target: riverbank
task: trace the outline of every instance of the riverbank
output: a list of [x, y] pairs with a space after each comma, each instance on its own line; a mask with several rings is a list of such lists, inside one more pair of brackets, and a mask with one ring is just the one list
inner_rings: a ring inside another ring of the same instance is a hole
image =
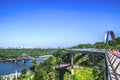
[[9, 60], [7, 60], [0, 60], [0, 62], [5, 62]]
[[[26, 61], [24, 64], [22, 60], [18, 60], [17, 62], [5, 61], [1, 61], [0, 64], [1, 68], [0, 66], [0, 75], [4, 77], [7, 77], [5, 76], [13, 73], [17, 70], [19, 72], [21, 72], [25, 67], [26, 70], [30, 70], [30, 68], [32, 65], [32, 60], [26, 60]], [[46, 60], [51, 56], [53, 55], [45, 55], [43, 56], [39, 56], [39, 58], [37, 58], [36, 63], [39, 64], [44, 61]]]
[[[10, 61], [11, 62], [17, 60], [23, 60], [23, 58], [8, 58], [4, 60], [0, 60], [0, 62]], [[38, 60], [36, 59], [47, 57], [51, 57], [53, 55], [43, 55], [45, 56], [40, 56], [36, 58], [24, 58], [24, 60], [29, 60], [34, 59]]]
[[19, 77], [20, 75], [20, 71], [19, 73], [15, 74], [17, 73], [13, 73], [6, 75], [2, 76], [2, 79], [5, 80], [7, 79], [12, 80], [15, 78]]
[[[8, 74], [0, 77], [2, 77], [2, 80], [8, 80], [6, 79], [13, 80], [14, 78], [18, 78], [21, 74], [21, 73], [16, 71], [15, 73]], [[27, 74], [30, 74], [31, 72], [32, 71], [27, 71], [26, 75]]]

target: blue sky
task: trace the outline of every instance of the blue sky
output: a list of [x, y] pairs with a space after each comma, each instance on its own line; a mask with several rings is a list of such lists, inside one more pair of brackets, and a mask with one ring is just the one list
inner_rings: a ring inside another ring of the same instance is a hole
[[120, 1], [118, 0], [111, 1], [107, 2], [107, 0], [0, 0], [0, 47], [41, 47], [39, 46], [48, 47], [55, 47], [59, 46], [63, 47], [67, 47], [80, 44], [83, 43], [92, 43], [92, 44], [98, 41], [103, 41], [103, 39], [105, 32], [109, 30], [113, 30], [116, 36], [120, 36]]

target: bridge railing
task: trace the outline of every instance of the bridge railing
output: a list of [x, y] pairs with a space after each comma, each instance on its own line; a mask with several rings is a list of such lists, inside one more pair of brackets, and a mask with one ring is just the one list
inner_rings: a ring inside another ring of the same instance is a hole
[[119, 52], [113, 53], [111, 52], [113, 51], [107, 51], [106, 54], [108, 65], [109, 73], [111, 80], [120, 80], [120, 53]]
[[101, 49], [91, 48], [78, 48], [76, 49], [66, 49], [68, 50], [81, 51], [96, 51], [105, 52], [105, 49]]

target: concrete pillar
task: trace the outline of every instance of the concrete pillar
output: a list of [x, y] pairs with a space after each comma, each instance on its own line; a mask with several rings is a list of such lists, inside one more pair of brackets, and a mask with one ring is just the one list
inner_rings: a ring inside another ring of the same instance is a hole
[[73, 53], [71, 53], [71, 68], [73, 69], [74, 62], [72, 61], [74, 61], [73, 58]]
[[106, 63], [106, 59], [104, 57], [104, 80], [107, 80], [107, 69], [106, 71], [107, 68]]
[[16, 69], [15, 74], [16, 80], [17, 80], [18, 75], [17, 77], [17, 71]]
[[71, 75], [74, 75], [74, 69], [73, 65], [74, 65], [73, 53], [71, 53]]
[[74, 75], [74, 69], [71, 69], [71, 75]]

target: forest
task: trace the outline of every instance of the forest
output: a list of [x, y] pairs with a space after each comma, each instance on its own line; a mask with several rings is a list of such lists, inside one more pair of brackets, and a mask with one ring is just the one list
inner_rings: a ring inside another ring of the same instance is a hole
[[110, 40], [109, 39], [108, 44], [103, 42], [97, 42], [94, 44], [89, 44], [91, 43], [85, 44], [80, 44], [76, 46], [71, 47], [74, 48], [91, 48], [104, 49], [114, 49], [112, 48], [116, 49], [120, 49], [120, 37], [118, 37], [114, 40]]
[[23, 54], [25, 54], [32, 57], [37, 57], [45, 55], [49, 55], [48, 54], [50, 55], [56, 51], [56, 49], [43, 49], [36, 48], [32, 49], [0, 49], [0, 60], [6, 60], [8, 58], [15, 58], [21, 56]]

